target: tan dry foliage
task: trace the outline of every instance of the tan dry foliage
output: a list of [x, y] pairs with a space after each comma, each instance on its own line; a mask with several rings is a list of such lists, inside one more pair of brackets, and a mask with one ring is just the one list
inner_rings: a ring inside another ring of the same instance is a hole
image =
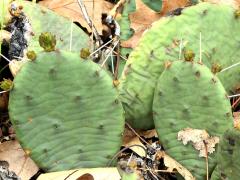
[[[66, 17], [75, 22], [79, 22], [83, 27], [87, 28], [88, 32], [91, 32], [91, 28], [89, 27], [82, 14], [82, 12], [77, 2], [77, 0], [44, 0], [38, 3], [54, 11], [60, 15]], [[104, 0], [83, 0], [83, 4], [84, 3], [88, 13], [96, 28], [99, 33], [101, 34], [103, 28], [101, 20], [102, 13], [107, 13], [113, 8], [112, 4]]]
[[209, 2], [219, 4], [224, 4], [233, 6], [234, 8], [238, 8], [240, 4], [240, 0], [204, 0], [204, 2]]
[[10, 170], [16, 173], [21, 179], [25, 180], [29, 179], [35, 174], [36, 174], [39, 168], [37, 166], [29, 157], [27, 157], [25, 153], [21, 147], [18, 141], [8, 141], [1, 144], [0, 145], [0, 160], [5, 161], [7, 161], [9, 164], [9, 170]]
[[239, 129], [240, 131], [240, 112], [235, 112], [233, 113], [234, 119], [234, 128]]
[[199, 151], [200, 151], [199, 156], [200, 157], [206, 157], [209, 155], [206, 153], [213, 153], [215, 150], [215, 146], [218, 142], [219, 144], [219, 137], [213, 136], [215, 137], [210, 137], [206, 130], [195, 129], [189, 128], [187, 128], [178, 132], [178, 140], [183, 142], [184, 146], [185, 145], [189, 143], [192, 143], [194, 148]]
[[136, 0], [136, 12], [133, 13], [129, 15], [130, 20], [131, 24], [131, 28], [136, 32], [134, 34], [129, 40], [121, 42], [121, 46], [124, 47], [129, 48], [133, 48], [137, 46], [138, 42], [142, 35], [144, 31], [151, 27], [152, 23], [159, 19], [171, 11], [180, 7], [188, 6], [189, 0], [170, 0], [172, 1], [164, 0], [163, 3], [163, 8], [161, 12], [162, 13], [157, 13], [148, 7], [140, 0]]
[[181, 174], [184, 178], [186, 180], [195, 180], [194, 176], [184, 167], [179, 163], [175, 160], [166, 154], [164, 154], [164, 163], [167, 168], [168, 166], [168, 170], [174, 171], [172, 170], [176, 169], [177, 170], [179, 174]]

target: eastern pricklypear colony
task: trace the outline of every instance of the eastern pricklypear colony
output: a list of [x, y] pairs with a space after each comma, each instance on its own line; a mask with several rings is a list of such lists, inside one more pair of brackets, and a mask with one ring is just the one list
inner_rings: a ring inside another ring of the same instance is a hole
[[106, 166], [108, 162], [120, 148], [122, 135], [124, 124], [123, 110], [114, 86], [113, 87], [111, 77], [95, 63], [81, 59], [79, 53], [73, 53], [57, 50], [52, 52], [45, 52], [37, 54], [36, 60], [25, 64], [14, 80], [14, 87], [10, 94], [9, 111], [12, 123], [14, 124], [17, 136], [23, 148], [40, 167], [48, 171], [54, 171], [85, 167], [101, 167]]
[[154, 91], [157, 81], [164, 69], [164, 65], [165, 61], [175, 61], [180, 59], [184, 59], [192, 61], [199, 61], [201, 53], [203, 63], [211, 69], [216, 64], [223, 69], [216, 74], [224, 86], [228, 93], [235, 93], [240, 84], [240, 65], [229, 69], [227, 68], [239, 62], [240, 53], [239, 48], [239, 40], [238, 40], [240, 25], [240, 19], [235, 16], [236, 10], [229, 6], [206, 3], [199, 3], [201, 4], [184, 9], [179, 16], [172, 16], [163, 18], [154, 24], [152, 28], [147, 31], [141, 39], [139, 44], [131, 54], [122, 75], [120, 87], [120, 95], [126, 114], [126, 119], [133, 127], [141, 129], [147, 129], [154, 128], [152, 106]]

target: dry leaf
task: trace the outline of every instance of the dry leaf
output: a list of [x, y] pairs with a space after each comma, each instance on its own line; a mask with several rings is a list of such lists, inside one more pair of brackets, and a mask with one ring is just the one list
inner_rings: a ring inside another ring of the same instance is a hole
[[240, 0], [204, 0], [205, 2], [209, 2], [219, 4], [224, 4], [233, 6], [234, 8], [238, 8], [240, 3]]
[[[133, 138], [132, 137], [131, 141], [128, 142], [123, 144], [123, 146], [127, 147], [133, 145], [139, 145], [145, 148], [146, 149], [145, 145], [142, 144], [142, 143], [137, 136]], [[131, 147], [129, 148], [136, 153], [141, 157], [145, 157], [145, 153], [146, 154], [143, 148], [136, 146]]]
[[145, 137], [145, 138], [149, 138], [158, 137], [157, 133], [155, 129], [151, 129], [153, 130], [141, 131], [139, 131], [139, 135]]
[[91, 174], [87, 173], [83, 175], [80, 177], [76, 179], [78, 180], [94, 180], [94, 178]]
[[172, 172], [175, 168], [178, 172], [178, 173], [182, 175], [185, 179], [186, 180], [195, 180], [194, 176], [184, 167], [179, 163], [172, 158], [166, 154], [164, 153], [163, 157], [164, 159], [164, 163], [167, 168], [168, 166], [168, 170]]
[[151, 27], [151, 24], [155, 21], [159, 19], [171, 11], [180, 7], [183, 7], [188, 5], [189, 1], [187, 0], [173, 0], [169, 1], [165, 0], [163, 2], [163, 8], [161, 12], [162, 13], [157, 13], [148, 7], [140, 0], [136, 0], [136, 12], [133, 13], [129, 15], [131, 24], [131, 28], [136, 32], [134, 34], [129, 40], [121, 42], [121, 46], [123, 47], [130, 48], [135, 48], [144, 31]]
[[178, 132], [178, 140], [182, 141], [184, 145], [189, 144], [187, 143], [191, 142], [196, 150], [200, 151], [199, 156], [200, 157], [207, 157], [206, 151], [206, 149], [208, 153], [213, 153], [215, 150], [215, 146], [218, 142], [219, 144], [219, 137], [213, 136], [215, 137], [210, 137], [206, 130], [195, 129], [189, 128], [187, 128], [183, 130]]
[[234, 119], [234, 128], [240, 129], [240, 112], [235, 112], [233, 113]]
[[16, 141], [8, 141], [1, 144], [0, 145], [0, 160], [3, 161], [7, 161], [9, 164], [9, 170], [15, 172], [21, 179], [25, 180], [29, 179], [38, 172], [38, 168], [36, 164], [28, 157], [25, 154], [19, 143]]
[[[38, 180], [62, 180], [68, 177], [67, 180], [74, 180], [78, 179], [82, 180], [86, 180], [88, 179], [83, 179], [83, 177], [88, 177], [88, 178], [92, 177], [95, 180], [120, 180], [121, 177], [120, 176], [118, 172], [117, 168], [94, 168], [90, 169], [81, 169], [65, 171], [56, 172], [43, 174], [39, 176]], [[87, 174], [89, 175], [86, 175]]]
[[[81, 26], [87, 28], [88, 32], [91, 32], [91, 28], [89, 27], [82, 14], [82, 12], [78, 4], [77, 0], [44, 0], [38, 3], [54, 11], [60, 15], [66, 17], [75, 22], [80, 22]], [[89, 16], [93, 22], [98, 32], [101, 34], [103, 29], [102, 24], [101, 17], [102, 19], [102, 13], [107, 13], [113, 8], [112, 4], [106, 1], [102, 0], [83, 0], [83, 2], [88, 12]]]

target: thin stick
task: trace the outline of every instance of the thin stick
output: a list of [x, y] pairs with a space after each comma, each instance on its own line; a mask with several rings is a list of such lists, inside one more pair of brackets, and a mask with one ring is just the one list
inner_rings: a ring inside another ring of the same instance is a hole
[[7, 90], [5, 91], [1, 91], [0, 94], [2, 94], [10, 91], [11, 90]]
[[63, 179], [66, 180], [72, 175], [78, 171], [80, 170], [76, 170], [72, 172], [68, 175], [68, 176]]
[[101, 40], [100, 36], [91, 20], [92, 19], [90, 19], [85, 6], [83, 2], [81, 1], [83, 0], [77, 0], [77, 1], [79, 5], [85, 20], [86, 20], [86, 21], [91, 29], [93, 30], [93, 33], [96, 39], [99, 43], [100, 46], [102, 44], [102, 40]]
[[132, 127], [126, 122], [125, 123], [130, 130], [140, 139], [145, 143], [150, 146], [151, 146], [148, 142], [143, 139]]
[[206, 171], [207, 175], [206, 180], [209, 180], [209, 173], [208, 160], [208, 152], [207, 143], [204, 141], [203, 141], [205, 149], [206, 157], [205, 159], [206, 163], [206, 169], [207, 173]]
[[94, 55], [96, 53], [106, 46], [107, 45], [113, 41], [113, 39], [110, 40], [106, 43], [93, 52], [88, 56], [90, 56]]
[[[118, 54], [120, 58], [121, 57], [123, 60], [127, 61], [128, 59], [120, 55], [119, 54], [119, 53], [115, 51], [113, 51], [114, 54], [118, 56]], [[112, 48], [108, 47], [106, 48], [110, 49]]]
[[113, 55], [113, 50], [111, 53], [111, 58], [112, 70], [113, 76], [115, 72], [114, 73], [114, 68]]
[[182, 37], [180, 41], [179, 52], [179, 60], [181, 60], [182, 52], [182, 39], [183, 41]]
[[236, 95], [227, 96], [230, 98], [236, 97], [240, 97], [240, 94], [234, 94]]
[[118, 42], [117, 51], [117, 61], [115, 71], [114, 79], [117, 80], [118, 78], [119, 67], [120, 61], [120, 45]]
[[144, 146], [142, 146], [137, 144], [135, 145], [131, 145], [127, 147], [124, 148], [114, 155], [112, 159], [108, 162], [107, 167], [109, 167], [112, 163], [113, 160], [117, 158], [120, 154], [126, 150], [131, 148], [132, 147], [138, 147], [142, 148], [145, 152], [145, 159], [147, 156], [147, 151]]
[[240, 65], [240, 62], [237, 63], [232, 65], [228, 67], [221, 70], [220, 73], [235, 67], [239, 65]]
[[132, 158], [133, 154], [132, 152], [131, 155], [127, 163], [127, 167], [128, 166]]
[[235, 107], [240, 101], [240, 97], [232, 104], [232, 108], [236, 108]]
[[72, 45], [73, 31], [73, 19], [71, 22], [71, 26], [70, 39], [70, 53], [72, 50]]
[[115, 44], [112, 49], [107, 55], [107, 56], [101, 65], [102, 68], [106, 62], [111, 54], [112, 52], [115, 48], [119, 42], [119, 39]]
[[0, 52], [0, 56], [4, 58], [4, 59], [10, 63], [12, 61], [10, 60], [2, 54]]
[[199, 63], [202, 63], [202, 35], [200, 31], [200, 35], [199, 46], [200, 46], [199, 57], [200, 58]]

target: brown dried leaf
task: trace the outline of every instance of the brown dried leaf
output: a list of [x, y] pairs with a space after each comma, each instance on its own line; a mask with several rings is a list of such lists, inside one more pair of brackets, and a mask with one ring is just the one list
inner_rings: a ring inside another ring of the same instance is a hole
[[[143, 147], [145, 147], [146, 150], [145, 144], [144, 146], [137, 136], [133, 138], [128, 142], [123, 144], [123, 146], [127, 147], [133, 145], [139, 145]], [[140, 156], [143, 157], [145, 157], [145, 150], [144, 152], [143, 148], [136, 146], [132, 146], [134, 147], [129, 148]]]
[[[44, 0], [38, 3], [54, 11], [60, 15], [66, 17], [75, 22], [79, 22], [83, 27], [87, 28], [88, 32], [91, 32], [91, 29], [86, 22], [83, 16], [80, 8], [77, 2], [77, 0]], [[104, 0], [83, 0], [83, 2], [88, 12], [89, 16], [93, 22], [98, 32], [101, 34], [103, 29], [101, 19], [102, 13], [107, 13], [113, 8], [112, 4]]]
[[20, 177], [24, 180], [26, 179], [30, 179], [33, 175], [37, 173], [38, 169], [37, 165], [28, 157], [25, 154], [25, 153], [18, 142], [19, 141], [8, 141], [1, 144], [0, 145], [0, 160], [3, 161], [7, 161], [9, 164], [9, 170], [14, 172]]
[[163, 8], [161, 12], [162, 13], [157, 13], [148, 7], [140, 0], [136, 0], [136, 12], [133, 13], [129, 15], [129, 16], [131, 23], [131, 27], [135, 32], [134, 34], [129, 40], [121, 42], [121, 46], [123, 47], [130, 48], [135, 48], [144, 31], [148, 29], [154, 21], [158, 20], [159, 19], [171, 11], [180, 7], [188, 6], [189, 0], [173, 0], [169, 1], [165, 0], [163, 2]]
[[240, 130], [240, 112], [235, 112], [233, 113], [234, 119], [234, 128], [236, 128]]
[[200, 151], [199, 156], [200, 157], [207, 157], [206, 151], [206, 149], [208, 153], [213, 153], [215, 150], [215, 146], [218, 142], [219, 144], [219, 137], [213, 136], [215, 137], [210, 137], [206, 130], [195, 129], [189, 128], [187, 128], [178, 132], [178, 140], [182, 141], [184, 145], [189, 144], [187, 143], [192, 142], [193, 145], [196, 150]]
[[176, 169], [180, 175], [181, 174], [184, 178], [186, 180], [195, 180], [194, 176], [184, 167], [179, 163], [175, 160], [166, 154], [165, 153], [163, 154], [164, 162], [165, 166], [169, 168], [167, 169], [171, 172], [173, 172], [174, 169]]

